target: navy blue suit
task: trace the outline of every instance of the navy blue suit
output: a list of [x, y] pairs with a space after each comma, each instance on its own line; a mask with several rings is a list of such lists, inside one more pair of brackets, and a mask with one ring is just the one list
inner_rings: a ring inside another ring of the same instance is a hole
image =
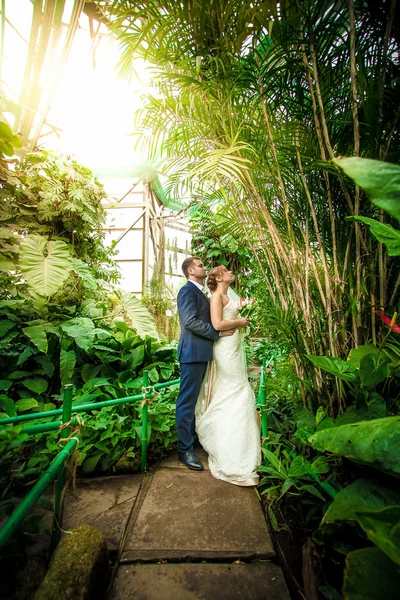
[[178, 348], [178, 359], [180, 363], [181, 373], [180, 391], [178, 397], [176, 407], [176, 420], [178, 436], [178, 450], [182, 452], [192, 450], [195, 433], [195, 419], [194, 415], [195, 407], [207, 366], [207, 363], [213, 360], [213, 343], [219, 338], [219, 332], [211, 325], [210, 305], [208, 297], [195, 285], [189, 281], [179, 291], [177, 301], [181, 333]]

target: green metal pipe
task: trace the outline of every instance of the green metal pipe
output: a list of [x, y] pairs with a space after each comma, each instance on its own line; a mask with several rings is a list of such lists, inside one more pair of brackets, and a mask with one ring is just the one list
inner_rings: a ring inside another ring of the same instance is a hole
[[260, 382], [258, 394], [257, 399], [256, 410], [261, 413], [261, 423], [263, 443], [268, 437], [268, 419], [266, 401], [265, 371], [266, 368], [270, 365], [274, 358], [274, 353], [266, 365], [265, 359], [262, 360], [262, 364], [260, 374]]
[[[60, 471], [56, 480], [54, 507], [54, 516], [53, 520], [50, 544], [50, 555], [51, 555], [60, 541], [64, 509], [64, 490], [66, 482], [66, 472], [64, 466]], [[72, 383], [64, 386], [63, 393], [63, 404], [62, 423], [65, 424], [71, 422], [73, 387]], [[67, 439], [71, 433], [71, 427], [65, 427], [61, 432], [60, 444], [62, 438]]]
[[[63, 423], [62, 421], [53, 421], [48, 423], [46, 422], [34, 425], [27, 426], [22, 428], [20, 432], [22, 434], [34, 435], [41, 433], [45, 433], [58, 430]], [[71, 422], [71, 426], [75, 427], [79, 425], [79, 421], [76, 417], [72, 417]]]
[[[145, 401], [142, 412], [142, 425], [141, 432], [142, 436], [141, 445], [141, 472], [144, 473], [147, 471], [147, 461], [148, 437], [148, 403]], [[143, 375], [143, 387], [147, 388], [149, 384], [148, 372], [144, 370]], [[147, 393], [146, 396], [147, 399]]]
[[[88, 412], [100, 409], [106, 406], [110, 406], [137, 401], [142, 399], [143, 395], [141, 394], [133, 396], [88, 404], [85, 404], [73, 407], [73, 413]], [[32, 413], [25, 415], [20, 415], [13, 417], [8, 417], [0, 420], [0, 425], [13, 424], [35, 419], [46, 418], [61, 415], [64, 410], [61, 408], [45, 412]], [[180, 379], [170, 381], [158, 384], [151, 387], [157, 390], [180, 384]], [[151, 392], [150, 395], [146, 395], [147, 398], [153, 397], [155, 393]]]
[[62, 421], [55, 421], [51, 422], [46, 422], [24, 427], [22, 428], [20, 433], [23, 434], [33, 435], [41, 433], [45, 433], [53, 431], [58, 430], [61, 425], [62, 425]]
[[55, 478], [60, 468], [63, 468], [64, 463], [69, 458], [77, 443], [77, 439], [71, 439], [56, 457], [46, 471], [35, 485], [10, 516], [3, 526], [0, 530], [0, 549], [4, 547], [8, 540], [15, 532], [21, 522], [48, 486]]

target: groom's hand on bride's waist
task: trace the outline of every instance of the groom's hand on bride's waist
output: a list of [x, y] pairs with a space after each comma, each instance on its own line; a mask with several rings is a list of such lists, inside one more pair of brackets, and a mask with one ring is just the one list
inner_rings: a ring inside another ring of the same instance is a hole
[[231, 329], [233, 330], [221, 331], [220, 332], [220, 337], [231, 336], [235, 333], [235, 329]]

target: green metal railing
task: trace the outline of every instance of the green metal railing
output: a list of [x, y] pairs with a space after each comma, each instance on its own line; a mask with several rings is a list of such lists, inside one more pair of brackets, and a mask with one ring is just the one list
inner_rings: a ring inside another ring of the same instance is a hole
[[[93, 410], [97, 410], [107, 406], [111, 406], [121, 404], [132, 402], [143, 399], [143, 392], [142, 394], [100, 402], [78, 405], [72, 407], [74, 413], [88, 412]], [[36, 420], [40, 418], [47, 418], [55, 416], [62, 415], [63, 409], [61, 408], [45, 412], [38, 412], [25, 415], [20, 415], [12, 417], [8, 417], [0, 420], [0, 425], [10, 424], [14, 424], [30, 420]], [[168, 382], [153, 385], [150, 389], [156, 391], [168, 387], [179, 384], [180, 379], [176, 379]], [[145, 398], [150, 398], [154, 396], [154, 392], [148, 392]], [[144, 382], [144, 387], [148, 387]]]
[[73, 428], [79, 428], [82, 424], [78, 417], [73, 414], [100, 410], [105, 407], [142, 401], [141, 472], [147, 472], [147, 455], [149, 439], [148, 430], [148, 400], [152, 399], [159, 390], [179, 384], [180, 378], [160, 384], [149, 386], [148, 372], [144, 370], [142, 393], [137, 395], [94, 403], [73, 406], [72, 400], [73, 394], [73, 387], [70, 383], [63, 388], [63, 408], [45, 412], [40, 412], [0, 419], [0, 425], [15, 424], [32, 420], [45, 419], [61, 415], [61, 420], [44, 422], [23, 427], [20, 432], [31, 435], [59, 430], [62, 436], [58, 442], [64, 446], [49, 467], [11, 515], [0, 530], [0, 549], [4, 546], [16, 530], [21, 522], [51, 482], [55, 481], [54, 516], [50, 544], [50, 552], [52, 553], [59, 541], [61, 533], [64, 508], [64, 498], [66, 478], [66, 471], [65, 466], [79, 442], [78, 433], [70, 435]]
[[0, 530], [0, 549], [4, 547], [9, 538], [14, 534], [20, 523], [25, 517], [50, 483], [54, 480], [61, 469], [63, 470], [64, 465], [71, 455], [77, 444], [77, 439], [71, 439], [53, 461], [50, 466], [35, 485], [25, 497], [11, 515]]
[[[61, 420], [44, 422], [23, 427], [20, 432], [31, 435], [59, 430], [63, 435], [58, 442], [65, 445], [43, 475], [18, 506], [0, 530], [0, 549], [5, 546], [8, 540], [17, 529], [20, 523], [51, 482], [55, 480], [56, 484], [55, 492], [54, 515], [50, 545], [51, 552], [55, 549], [60, 538], [63, 518], [66, 475], [65, 466], [79, 442], [78, 432], [70, 434], [74, 429], [79, 427], [83, 424], [75, 414], [97, 411], [104, 407], [142, 401], [141, 454], [141, 472], [147, 472], [147, 455], [149, 440], [148, 430], [149, 430], [148, 400], [154, 397], [157, 391], [180, 383], [180, 379], [150, 386], [148, 378], [148, 372], [144, 370], [142, 393], [132, 396], [88, 404], [73, 406], [72, 400], [73, 394], [73, 387], [70, 383], [63, 388], [63, 405], [61, 409], [15, 416], [0, 420], [0, 425], [15, 424], [32, 420], [45, 419], [61, 415]], [[260, 382], [257, 398], [256, 409], [261, 415], [262, 445], [268, 444], [268, 423], [265, 375], [266, 368], [271, 364], [276, 356], [272, 355], [268, 362], [263, 359], [260, 374]], [[320, 481], [317, 474], [310, 470], [309, 474], [321, 487], [327, 494], [334, 498], [337, 493], [335, 489], [326, 482]]]

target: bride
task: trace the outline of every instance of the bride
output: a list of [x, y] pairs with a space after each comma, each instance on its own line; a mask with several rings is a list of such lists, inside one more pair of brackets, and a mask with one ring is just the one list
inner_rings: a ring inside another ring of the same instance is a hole
[[210, 305], [212, 325], [217, 330], [236, 329], [235, 333], [228, 337], [221, 337], [214, 343], [213, 360], [210, 364], [200, 392], [195, 411], [197, 435], [201, 444], [208, 454], [210, 472], [216, 478], [241, 486], [253, 486], [258, 484], [259, 478], [255, 471], [261, 460], [260, 427], [256, 413], [255, 398], [248, 381], [245, 352], [243, 345], [243, 335], [237, 330], [249, 321], [238, 317], [238, 311], [233, 301], [228, 296], [228, 288], [235, 278], [224, 266], [217, 266], [209, 272], [206, 284], [213, 294]]

